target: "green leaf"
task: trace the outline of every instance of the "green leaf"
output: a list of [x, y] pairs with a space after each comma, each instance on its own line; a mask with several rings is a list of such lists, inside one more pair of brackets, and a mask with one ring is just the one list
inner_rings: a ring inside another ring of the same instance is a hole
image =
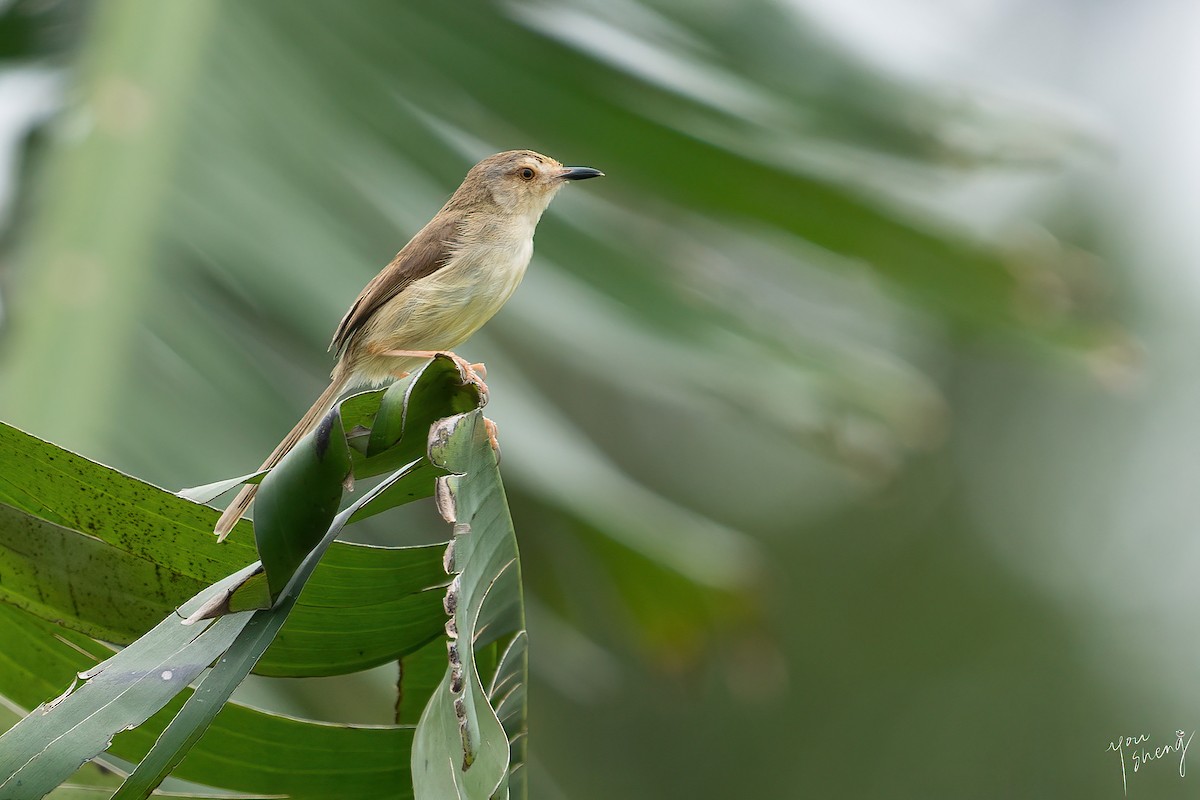
[[127, 643], [159, 622], [174, 606], [167, 598], [181, 598], [204, 589], [202, 584], [125, 552], [105, 542], [30, 515], [8, 505], [0, 503], [0, 599], [50, 620], [70, 620], [75, 629], [102, 639]]
[[[0, 737], [0, 795], [15, 800], [40, 797], [68, 778], [84, 762], [106, 749], [117, 732], [140, 725], [197, 677], [232, 642], [251, 619], [248, 613], [229, 615], [208, 625], [187, 626], [173, 613], [141, 639], [94, 668], [79, 674], [83, 684], [36, 710]], [[195, 608], [212, 593], [209, 589], [183, 606], [185, 612]], [[238, 581], [250, 570], [243, 570], [213, 588], [221, 589]]]
[[[154, 625], [182, 600], [258, 557], [240, 534], [220, 545], [210, 533], [218, 513], [0, 423], [0, 541], [0, 599], [107, 641], [126, 645]], [[445, 620], [437, 587], [445, 584], [441, 546], [391, 548], [335, 543], [307, 586], [289, 622], [257, 668], [262, 674], [296, 676], [352, 672], [388, 661], [419, 648], [441, 632]]]
[[[448, 356], [440, 354], [407, 378], [394, 384], [382, 395], [366, 449], [366, 458], [355, 465], [355, 476], [359, 478], [380, 474], [426, 456], [428, 431], [435, 420], [481, 407], [484, 399], [476, 385], [467, 381], [456, 363]], [[416, 435], [406, 436], [412, 430]]]
[[388, 491], [374, 498], [371, 504], [358, 507], [355, 515], [351, 522], [357, 522], [392, 508], [432, 496], [437, 478], [445, 474], [444, 470], [431, 464], [423, 458], [409, 463], [400, 469], [400, 479], [389, 483]]
[[[441, 421], [431, 435], [430, 460], [452, 472], [439, 491], [439, 506], [455, 527], [451, 562], [456, 575], [447, 593], [447, 607], [452, 610], [450, 663], [442, 682], [425, 709], [417, 729], [412, 758], [415, 791], [418, 798], [486, 798], [509, 795], [509, 769], [513, 767], [507, 731], [493, 707], [485, 680], [492, 684], [497, 673], [494, 659], [489, 670], [478, 652], [494, 641], [521, 635], [524, 628], [517, 547], [493, 451], [489, 443], [481, 411], [477, 411]], [[506, 661], [501, 678], [503, 685], [516, 689], [525, 683], [525, 660], [515, 655]], [[510, 728], [524, 729], [523, 693], [504, 708]]]
[[[394, 447], [402, 462], [426, 455], [428, 434], [434, 422], [449, 416], [475, 410], [483, 405], [483, 398], [477, 385], [467, 381], [456, 362], [447, 355], [439, 354], [407, 381], [396, 382], [384, 395], [367, 451], [368, 456], [374, 456]], [[405, 437], [408, 431], [417, 431], [420, 435]]]
[[522, 629], [510, 638], [504, 649], [488, 686], [489, 700], [504, 728], [512, 749], [510, 775], [524, 774], [525, 753], [527, 738], [526, 720], [527, 704], [528, 634]]
[[397, 700], [394, 721], [398, 724], [409, 724], [415, 726], [433, 694], [440, 686], [447, 667], [447, 638], [441, 635], [419, 650], [399, 659], [399, 677], [397, 685]]
[[[333, 519], [321, 539], [305, 553], [280, 590], [278, 601], [273, 607], [254, 612], [218, 663], [202, 682], [113, 798], [146, 798], [179, 763], [200, 738], [232, 694], [248, 674], [276, 636], [294, 607], [304, 585], [329, 547], [360, 506], [369, 503], [373, 497], [385, 491], [389, 482], [401, 478], [398, 472]], [[298, 508], [313, 508], [301, 492], [314, 491], [318, 494], [331, 483], [339, 485], [346, 472], [331, 471], [327, 452], [334, 447], [320, 447], [322, 435], [327, 439], [338, 419], [332, 412], [315, 432], [317, 447], [295, 447], [272, 472], [270, 488], [277, 496], [276, 503], [282, 505], [291, 497]], [[347, 455], [335, 467], [349, 466]], [[341, 435], [333, 437], [345, 443]]]
[[[299, 800], [325, 800], [331, 796], [351, 800], [374, 800], [380, 796], [380, 787], [396, 787], [395, 798], [411, 797], [408, 760], [414, 729], [410, 727], [334, 725], [281, 716], [227, 703], [205, 735], [175, 772], [175, 777], [210, 784], [217, 781], [237, 791], [268, 795], [286, 794]], [[58, 694], [76, 673], [95, 666], [96, 662], [112, 655], [112, 651], [82, 636], [0, 603], [0, 676], [0, 694], [27, 708]], [[177, 714], [189, 689], [144, 724], [117, 736], [109, 752], [128, 761], [137, 762], [148, 752], [167, 723]], [[297, 763], [304, 763], [304, 771], [296, 770]]]
[[265, 572], [259, 572], [250, 576], [239, 586], [232, 591], [227, 601], [227, 612], [236, 612], [269, 608], [272, 603], [272, 595], [270, 590], [269, 581]]
[[379, 405], [370, 427], [370, 433], [365, 453], [368, 458], [376, 456], [391, 448], [400, 441], [404, 433], [407, 402], [408, 395], [415, 385], [429, 372], [427, 364], [415, 374], [411, 374], [392, 383], [383, 393], [379, 400]]
[[337, 512], [346, 478], [351, 472], [351, 462], [338, 411], [335, 406], [318, 424], [315, 429], [303, 437], [264, 478], [255, 501], [254, 539], [274, 598], [292, 578], [295, 571], [326, 533]]
[[361, 506], [351, 522], [357, 522], [393, 507], [434, 495], [435, 478], [446, 474], [446, 470], [430, 463], [427, 457], [428, 431], [436, 419], [480, 407], [484, 399], [475, 384], [468, 382], [452, 358], [439, 355], [411, 375], [393, 384], [382, 394], [355, 401], [354, 413], [361, 419], [374, 399], [379, 401], [364, 452], [351, 450], [356, 478], [367, 477], [405, 465], [405, 480], [393, 482], [388, 491], [378, 496], [369, 504]]
[[[271, 608], [225, 615], [207, 627], [188, 628], [173, 614], [150, 633], [87, 674], [84, 688], [54, 703], [63, 707], [52, 719], [67, 732], [44, 731], [46, 716], [31, 715], [17, 725], [8, 740], [16, 749], [12, 760], [22, 766], [8, 779], [41, 794], [47, 786], [57, 785], [84, 761], [104, 749], [117, 729], [139, 725], [160, 709], [222, 652], [228, 650], [182, 707], [118, 793], [117, 797], [145, 797], [168, 775], [199, 740], [233, 692], [276, 638], [320, 561], [343, 527], [368, 507], [382, 508], [397, 504], [395, 485], [412, 481], [412, 467], [425, 459], [417, 458], [334, 517], [352, 461], [337, 407], [263, 479], [256, 531], [268, 585], [278, 600]], [[449, 359], [438, 358], [401, 392], [381, 398], [382, 405], [401, 404], [400, 426], [379, 447], [425, 449], [431, 420], [442, 412], [478, 406], [480, 398], [473, 386], [467, 393], [457, 366]], [[264, 572], [257, 563], [218, 583], [187, 604], [186, 614], [217, 599], [232, 607], [244, 606], [245, 595], [260, 591]], [[23, 526], [17, 534], [50, 527], [48, 523], [2, 505]], [[41, 736], [59, 745], [26, 755], [19, 747], [36, 750]], [[30, 504], [33, 496], [18, 489], [9, 498]], [[133, 697], [138, 717], [130, 723], [126, 695]], [[126, 666], [132, 666], [133, 689], [127, 689]], [[227, 596], [241, 587], [235, 604]], [[96, 707], [113, 710], [105, 715], [92, 710]], [[111, 675], [120, 679], [113, 687], [107, 679]]]
[[[343, 428], [348, 438], [352, 438], [364, 432], [368, 438], [377, 416], [380, 403], [387, 389], [375, 389], [352, 394], [338, 402]], [[403, 380], [411, 380], [411, 376]]]
[[[386, 481], [339, 515], [317, 546], [308, 553], [283, 589], [279, 603], [270, 609], [221, 617], [205, 631], [205, 622], [189, 629], [173, 614], [155, 630], [84, 676], [86, 685], [55, 704], [55, 716], [32, 714], [0, 740], [0, 762], [23, 765], [9, 778], [10, 786], [21, 785], [14, 797], [38, 797], [70, 775], [82, 761], [102, 751], [115, 731], [140, 724], [182, 689], [225, 649], [229, 651], [206, 677], [117, 796], [144, 796], [164, 778], [198, 739], [277, 634], [326, 549], [359, 507], [388, 489]], [[321, 473], [327, 468], [321, 453], [303, 448], [276, 480], [277, 491], [291, 492], [288, 481], [310, 486], [313, 481], [302, 468], [306, 459], [309, 471]], [[197, 596], [182, 610], [186, 613], [225, 587], [235, 585], [257, 567], [253, 565]], [[127, 700], [134, 699], [137, 717], [131, 719]], [[45, 741], [52, 741], [56, 747], [33, 753]], [[45, 721], [50, 719], [67, 733], [48, 727]], [[112, 712], [102, 715], [92, 709], [98, 705]], [[6, 741], [13, 752], [3, 750]]]
[[261, 483], [262, 478], [267, 474], [267, 470], [259, 470], [252, 473], [199, 486], [182, 489], [176, 493], [181, 497], [196, 503], [207, 504], [231, 489], [248, 483], [252, 484]]
[[203, 735], [233, 692], [242, 682], [277, 634], [295, 603], [295, 595], [288, 595], [274, 608], [256, 611], [216, 666], [204, 678], [160, 737], [113, 797], [120, 798], [146, 798], [165, 779]]

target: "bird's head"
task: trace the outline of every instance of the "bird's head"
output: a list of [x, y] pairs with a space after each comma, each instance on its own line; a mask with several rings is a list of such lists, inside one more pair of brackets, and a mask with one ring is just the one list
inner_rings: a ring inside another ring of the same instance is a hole
[[496, 154], [481, 161], [470, 170], [459, 191], [476, 202], [487, 198], [501, 209], [511, 214], [540, 216], [554, 196], [567, 182], [602, 176], [602, 171], [587, 167], [567, 167], [554, 159], [528, 150], [514, 150]]

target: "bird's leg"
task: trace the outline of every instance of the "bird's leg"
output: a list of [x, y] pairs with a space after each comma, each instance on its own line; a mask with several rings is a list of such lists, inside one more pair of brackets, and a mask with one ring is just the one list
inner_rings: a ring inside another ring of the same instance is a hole
[[367, 346], [371, 355], [380, 356], [409, 357], [413, 358], [430, 359], [441, 353], [441, 351], [411, 350], [391, 349], [378, 349], [378, 345], [371, 343]]
[[485, 396], [488, 394], [488, 388], [485, 382], [486, 370], [482, 363], [471, 364], [453, 352], [443, 351], [403, 350], [383, 350], [372, 354], [380, 356], [431, 359], [438, 355], [445, 355], [451, 358], [461, 370], [470, 383], [474, 383]]

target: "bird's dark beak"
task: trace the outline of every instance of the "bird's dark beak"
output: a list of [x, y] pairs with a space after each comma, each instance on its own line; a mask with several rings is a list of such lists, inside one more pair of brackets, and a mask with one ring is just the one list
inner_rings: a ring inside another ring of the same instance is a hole
[[561, 179], [575, 181], [604, 176], [604, 173], [593, 168], [585, 167], [567, 167], [559, 176]]

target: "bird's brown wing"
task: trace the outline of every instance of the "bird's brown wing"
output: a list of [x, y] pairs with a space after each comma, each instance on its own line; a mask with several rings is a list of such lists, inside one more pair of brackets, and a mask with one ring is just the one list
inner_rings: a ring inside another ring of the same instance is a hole
[[458, 240], [461, 216], [457, 214], [439, 214], [410, 240], [388, 265], [369, 282], [352, 305], [337, 327], [330, 348], [341, 354], [354, 336], [379, 308], [398, 294], [411, 283], [435, 272], [447, 263]]

